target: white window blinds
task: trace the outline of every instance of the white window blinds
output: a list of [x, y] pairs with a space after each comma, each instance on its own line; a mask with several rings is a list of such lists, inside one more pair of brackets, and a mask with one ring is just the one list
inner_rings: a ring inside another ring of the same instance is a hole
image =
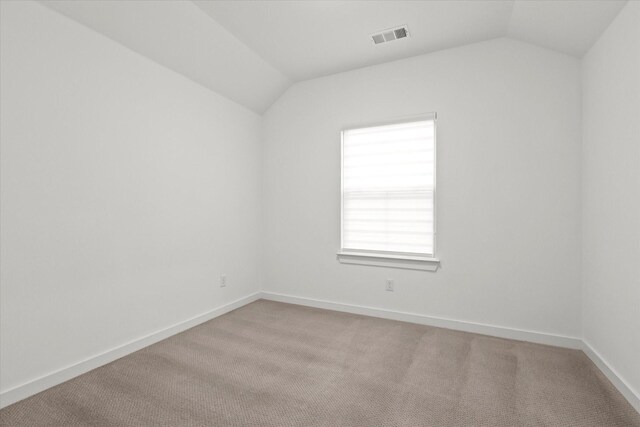
[[433, 257], [435, 249], [435, 214], [434, 209], [435, 187], [435, 116], [418, 121], [342, 131], [342, 251], [402, 254], [413, 254]]

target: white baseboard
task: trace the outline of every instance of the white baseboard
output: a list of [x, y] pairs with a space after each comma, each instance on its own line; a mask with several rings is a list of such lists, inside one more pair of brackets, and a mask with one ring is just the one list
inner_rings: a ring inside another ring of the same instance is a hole
[[85, 373], [204, 322], [260, 299], [276, 301], [395, 320], [493, 336], [530, 342], [582, 350], [614, 385], [636, 410], [640, 413], [640, 394], [636, 391], [587, 343], [578, 338], [470, 322], [376, 308], [294, 296], [268, 292], [257, 292], [212, 310], [127, 343], [59, 370], [0, 393], [0, 408], [4, 407]]
[[583, 351], [593, 362], [597, 367], [612, 383], [629, 402], [634, 407], [636, 411], [640, 413], [640, 393], [632, 388], [614, 368], [587, 342], [583, 340]]
[[546, 333], [477, 323], [417, 314], [335, 302], [324, 300], [306, 298], [263, 291], [260, 298], [270, 300], [338, 311], [370, 316], [438, 327], [455, 330], [536, 343], [574, 349], [582, 349], [582, 340], [579, 338]]
[[584, 352], [613, 384], [635, 409], [640, 413], [640, 394], [636, 391], [586, 342], [579, 338], [484, 324], [443, 318], [376, 308], [294, 296], [263, 291], [260, 295], [262, 299], [351, 313], [402, 321], [492, 336], [580, 350]]
[[0, 408], [4, 407], [85, 373], [171, 336], [255, 301], [260, 298], [261, 292], [257, 292], [196, 316], [129, 342], [61, 369], [0, 393]]

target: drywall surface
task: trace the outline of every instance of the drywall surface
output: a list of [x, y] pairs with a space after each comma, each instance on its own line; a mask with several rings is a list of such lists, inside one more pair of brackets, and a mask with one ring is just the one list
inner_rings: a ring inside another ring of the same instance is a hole
[[[580, 334], [580, 136], [580, 63], [574, 58], [508, 39], [495, 40], [366, 68], [295, 84], [268, 110], [263, 119], [264, 139], [264, 291], [277, 293], [574, 337]], [[441, 270], [430, 272], [341, 264], [335, 260], [340, 246], [340, 130], [428, 112], [438, 113], [437, 256], [441, 258]], [[384, 291], [386, 278], [395, 279], [395, 292]]]
[[583, 273], [584, 290], [583, 305], [584, 339], [635, 393], [640, 401], [640, 2], [629, 2], [583, 60], [583, 125], [584, 143], [583, 166]]
[[[259, 200], [260, 116], [40, 5], [29, 2], [2, 2], [1, 16], [1, 223], [0, 390], [4, 391], [235, 300], [259, 290]], [[227, 288], [219, 287], [219, 275], [227, 274]]]

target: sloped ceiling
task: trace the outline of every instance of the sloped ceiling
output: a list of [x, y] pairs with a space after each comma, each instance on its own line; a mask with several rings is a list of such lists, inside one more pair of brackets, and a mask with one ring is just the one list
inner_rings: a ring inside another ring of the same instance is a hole
[[578, 57], [582, 57], [596, 41], [625, 5], [626, 1], [526, 1], [520, 0], [515, 2], [513, 12], [508, 26], [507, 35], [520, 40]]
[[258, 113], [262, 113], [291, 83], [288, 77], [253, 51], [190, 1], [154, 1], [74, 0], [70, 1], [44, 0], [40, 3], [66, 16], [177, 72], [214, 91]]
[[[42, 0], [42, 4], [61, 13], [235, 101], [259, 113], [263, 112], [294, 82], [498, 37], [510, 37], [578, 57], [586, 52], [627, 2], [620, 0], [391, 1], [247, 1], [174, 0], [166, 1], [142, 0], [115, 1], [107, 0]], [[369, 37], [372, 32], [407, 24], [412, 37], [375, 46]]]
[[[503, 36], [505, 36], [513, 2], [491, 1], [374, 1], [328, 2], [194, 1], [206, 12], [258, 53], [294, 80], [298, 81], [466, 44]], [[369, 35], [379, 30], [407, 24], [412, 38], [374, 46]]]

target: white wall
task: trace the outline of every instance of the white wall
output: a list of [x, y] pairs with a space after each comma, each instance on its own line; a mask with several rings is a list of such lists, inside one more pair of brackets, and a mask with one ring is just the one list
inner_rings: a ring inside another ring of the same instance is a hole
[[[257, 291], [259, 287], [259, 200], [260, 116], [35, 3], [1, 2], [1, 225], [0, 388], [3, 392], [28, 381]], [[221, 290], [218, 283], [220, 273], [228, 274], [229, 286]]]
[[[266, 113], [263, 122], [265, 143], [264, 186], [265, 209], [264, 240], [265, 262], [264, 287], [266, 291], [576, 337], [580, 334], [580, 109], [580, 62], [574, 58], [507, 39], [495, 40], [294, 84]], [[339, 264], [335, 257], [340, 245], [340, 132], [341, 128], [434, 111], [438, 113], [438, 253], [443, 265], [437, 273]], [[384, 278], [396, 279], [396, 292], [385, 292]]]
[[583, 164], [583, 271], [584, 293], [583, 301], [584, 339], [637, 395], [640, 402], [640, 2], [629, 2], [583, 60], [583, 127], [584, 141]]
[[[28, 2], [1, 2], [1, 181], [0, 393], [259, 290], [263, 267], [265, 291], [568, 336], [581, 336], [581, 311], [585, 339], [636, 393], [640, 388], [640, 204], [640, 82], [639, 36], [640, 4], [630, 2], [584, 60], [582, 121], [579, 60], [512, 40], [499, 39], [295, 84], [266, 114], [262, 123], [257, 115], [39, 5]], [[339, 247], [339, 133], [342, 128], [432, 111], [438, 112], [438, 248], [443, 267], [436, 273], [339, 264], [334, 256]], [[396, 292], [384, 292], [385, 278], [396, 279]], [[221, 290], [217, 278], [226, 272], [229, 286]], [[582, 272], [585, 297], [580, 301]], [[581, 168], [583, 208], [581, 215]]]

